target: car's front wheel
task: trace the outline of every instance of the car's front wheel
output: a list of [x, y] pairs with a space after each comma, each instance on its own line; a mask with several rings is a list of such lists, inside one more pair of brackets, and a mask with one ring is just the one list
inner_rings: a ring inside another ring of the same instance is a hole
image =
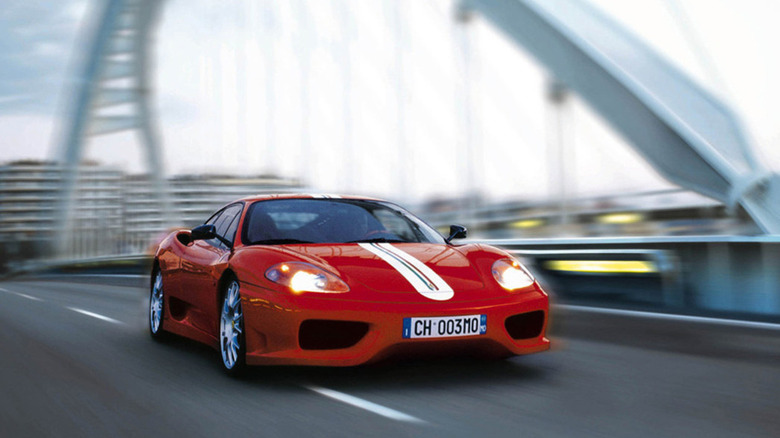
[[238, 281], [232, 280], [228, 285], [225, 291], [222, 307], [220, 321], [220, 349], [223, 367], [229, 374], [236, 375], [243, 371], [245, 367], [245, 356], [244, 325], [240, 294], [240, 289]]
[[154, 280], [151, 287], [149, 305], [149, 326], [151, 335], [153, 339], [160, 340], [164, 337], [163, 322], [163, 317], [164, 295], [162, 275], [160, 271], [158, 270], [155, 275]]

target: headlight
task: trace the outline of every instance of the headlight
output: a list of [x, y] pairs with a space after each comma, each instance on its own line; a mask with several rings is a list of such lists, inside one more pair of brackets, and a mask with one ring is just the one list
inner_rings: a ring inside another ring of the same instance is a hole
[[345, 282], [335, 275], [311, 264], [300, 262], [286, 262], [274, 265], [265, 272], [265, 277], [271, 281], [289, 287], [293, 293], [311, 292], [326, 293], [341, 293], [349, 291], [349, 287]]
[[524, 288], [530, 286], [534, 283], [535, 279], [521, 264], [514, 260], [510, 259], [502, 259], [495, 262], [492, 267], [492, 273], [496, 281], [504, 288], [511, 291]]

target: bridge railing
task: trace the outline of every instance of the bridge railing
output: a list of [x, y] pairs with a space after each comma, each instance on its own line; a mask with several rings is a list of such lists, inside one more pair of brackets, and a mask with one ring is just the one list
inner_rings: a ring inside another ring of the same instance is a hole
[[780, 320], [780, 236], [691, 236], [687, 237], [602, 238], [499, 240], [480, 241], [504, 248], [524, 259], [560, 299], [609, 305], [622, 305], [691, 314], [723, 315], [753, 319]]
[[656, 249], [557, 249], [555, 250], [510, 250], [512, 254], [523, 260], [526, 265], [539, 276], [549, 290], [568, 299], [612, 301], [618, 301], [642, 305], [661, 306], [673, 308], [683, 307], [683, 292], [680, 282], [680, 263], [673, 251]]

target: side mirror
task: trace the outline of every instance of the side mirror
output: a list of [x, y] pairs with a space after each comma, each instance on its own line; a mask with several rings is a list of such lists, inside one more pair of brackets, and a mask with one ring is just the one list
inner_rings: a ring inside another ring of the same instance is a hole
[[444, 240], [449, 244], [453, 239], [466, 238], [467, 236], [467, 228], [461, 225], [450, 225], [450, 235]]
[[191, 241], [200, 240], [207, 240], [212, 239], [217, 237], [216, 228], [213, 224], [206, 224], [195, 227], [191, 231]]

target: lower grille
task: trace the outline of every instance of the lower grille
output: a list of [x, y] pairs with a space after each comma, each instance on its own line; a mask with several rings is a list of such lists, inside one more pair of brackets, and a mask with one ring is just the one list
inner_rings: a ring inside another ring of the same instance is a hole
[[514, 315], [505, 319], [505, 327], [510, 336], [514, 339], [528, 339], [538, 337], [542, 332], [544, 326], [545, 316], [545, 312], [540, 310], [526, 313]]
[[359, 342], [368, 332], [368, 324], [363, 322], [323, 320], [307, 320], [302, 322], [299, 331], [299, 344], [302, 349], [309, 350], [327, 350], [348, 348], [353, 346]]

